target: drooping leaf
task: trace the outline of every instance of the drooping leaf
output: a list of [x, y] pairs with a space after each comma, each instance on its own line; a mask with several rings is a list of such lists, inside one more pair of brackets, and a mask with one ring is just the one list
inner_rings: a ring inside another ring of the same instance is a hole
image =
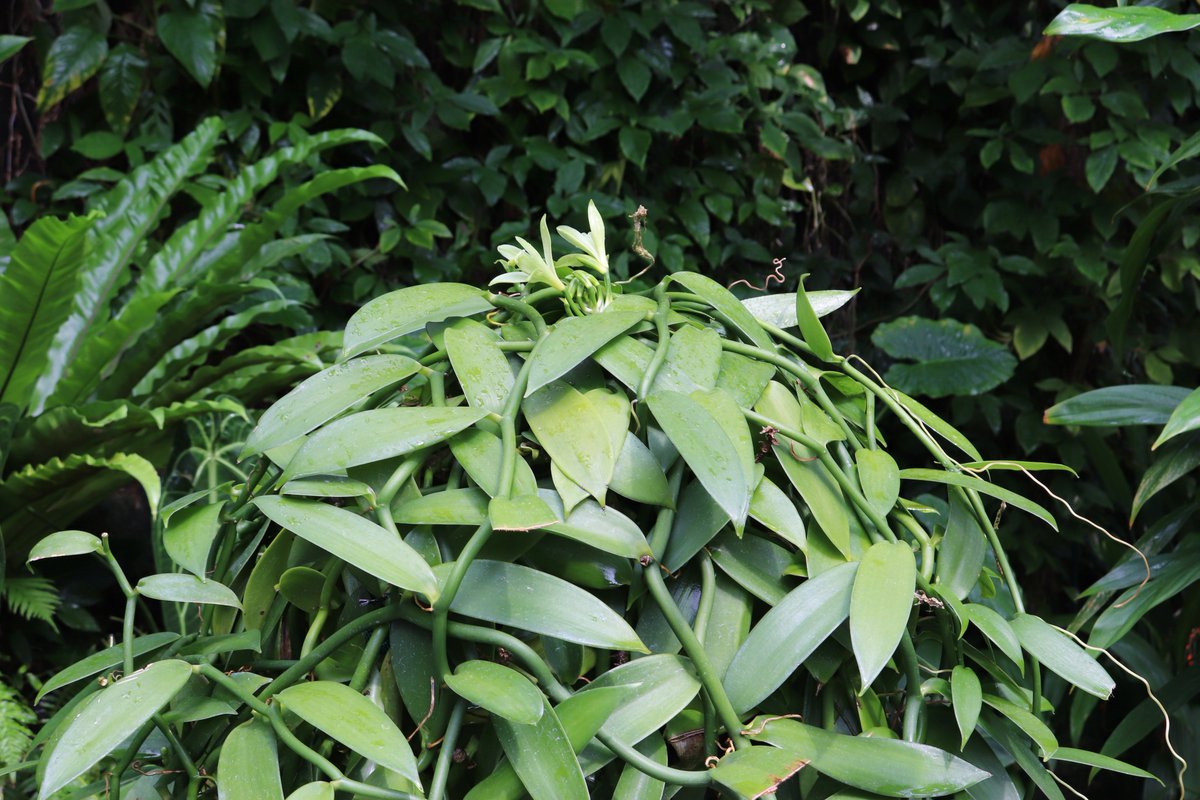
[[1200, 464], [1200, 433], [1190, 431], [1182, 438], [1173, 440], [1160, 450], [1140, 481], [1131, 505], [1130, 518], [1131, 525], [1148, 502], [1161, 491], [1194, 471]]
[[1082, 647], [1038, 617], [1028, 614], [1018, 614], [1010, 623], [1023, 648], [1037, 658], [1045, 667], [1079, 688], [1102, 699], [1108, 699], [1116, 683], [1101, 666]]
[[204, 580], [191, 574], [175, 573], [163, 573], [143, 577], [134, 588], [138, 594], [159, 600], [173, 602], [221, 605], [240, 609], [241, 605], [235, 593], [224, 585], [214, 580]]
[[1144, 587], [1134, 586], [1122, 593], [1115, 602], [1103, 611], [1094, 623], [1088, 641], [1090, 646], [1107, 648], [1119, 640], [1149, 611], [1188, 588], [1200, 579], [1200, 559], [1190, 557], [1175, 559], [1153, 580]]
[[785, 540], [802, 550], [806, 547], [805, 527], [794, 503], [783, 491], [768, 478], [764, 476], [759, 482], [752, 497], [749, 511], [749, 515]]
[[375, 392], [398, 384], [418, 371], [421, 366], [412, 359], [398, 355], [376, 355], [363, 357], [330, 367], [304, 381], [268, 409], [248, 436], [242, 452], [242, 457], [270, 450], [312, 431]]
[[554, 381], [527, 398], [523, 406], [523, 412], [530, 427], [559, 469], [570, 479], [585, 489], [600, 502], [604, 502], [608, 485], [614, 471], [619, 448], [614, 448], [612, 438], [607, 430], [593, 422], [602, 413], [590, 395], [582, 393], [564, 381]]
[[971, 489], [997, 498], [1009, 505], [1027, 512], [1039, 518], [1058, 531], [1058, 527], [1054, 518], [1045, 508], [1021, 495], [974, 476], [962, 473], [922, 468], [901, 469], [900, 476], [902, 480], [928, 481]]
[[809, 767], [847, 785], [891, 797], [914, 797], [951, 794], [971, 786], [988, 777], [987, 773], [949, 753], [927, 745], [877, 737], [849, 736], [828, 731], [788, 719], [760, 717], [751, 724], [749, 737], [757, 741], [764, 741], [794, 756], [809, 760]]
[[447, 686], [457, 694], [473, 704], [514, 723], [525, 725], [535, 724], [543, 714], [544, 708], [542, 695], [529, 680], [514, 670], [489, 661], [473, 660], [458, 664], [453, 674], [445, 678]]
[[849, 607], [851, 639], [864, 690], [868, 688], [891, 658], [905, 631], [910, 616], [916, 581], [915, 557], [910, 546], [904, 542], [878, 542], [870, 547], [863, 556], [854, 580]]
[[1186, 388], [1149, 384], [1107, 387], [1083, 393], [1055, 405], [1045, 411], [1043, 420], [1047, 424], [1114, 427], [1136, 425], [1162, 425], [1167, 423], [1173, 413], [1191, 393]]
[[899, 497], [900, 485], [899, 469], [894, 459], [886, 451], [862, 449], [855, 452], [855, 458], [859, 481], [864, 495], [874, 510], [884, 517], [889, 513]]
[[851, 607], [851, 589], [859, 564], [846, 563], [802, 583], [766, 614], [752, 629], [728, 668], [724, 683], [731, 703], [740, 714], [749, 711], [786, 681], [799, 665], [849, 616]]
[[990, 607], [975, 603], [964, 605], [967, 617], [971, 624], [975, 625], [985, 636], [1016, 664], [1023, 674], [1024, 664], [1020, 641], [1008, 621]]
[[[41, 686], [34, 702], [38, 703], [46, 695], [58, 689], [118, 666], [123, 662], [124, 652], [123, 644], [119, 643], [87, 656], [57, 673]], [[135, 658], [139, 657], [171, 643], [180, 637], [175, 632], [160, 632], [137, 637], [133, 640], [132, 649]]]
[[665, 474], [660, 464], [646, 445], [631, 431], [626, 431], [625, 440], [618, 454], [609, 488], [616, 493], [633, 501], [652, 505], [671, 506], [672, 502]]
[[418, 406], [366, 410], [344, 417], [322, 427], [308, 438], [288, 463], [283, 476], [284, 480], [311, 475], [332, 472], [408, 454], [441, 442], [471, 426], [485, 415], [485, 409], [457, 407]]
[[495, 719], [495, 729], [505, 753], [527, 791], [534, 800], [586, 800], [589, 796], [583, 773], [567, 734], [557, 715], [546, 700], [542, 698], [543, 712], [533, 724], [512, 723], [502, 717]]
[[469, 285], [453, 283], [438, 283], [429, 285], [406, 287], [375, 298], [357, 310], [347, 323], [343, 341], [343, 360], [351, 358], [400, 337], [423, 329], [428, 323], [444, 321], [453, 317], [473, 316], [493, 309], [484, 292]]
[[[563, 580], [523, 565], [482, 559], [472, 562], [450, 607], [451, 612], [586, 645], [612, 649], [648, 652], [631, 627], [597, 597]], [[450, 564], [443, 564], [433, 570], [440, 576], [447, 576]]]
[[76, 25], [68, 28], [53, 41], [46, 56], [42, 74], [42, 81], [36, 100], [36, 107], [39, 112], [45, 113], [79, 88], [99, 70], [108, 52], [107, 40], [102, 32], [86, 25]]
[[1200, 14], [1178, 14], [1153, 6], [1136, 6], [1105, 8], [1084, 4], [1070, 4], [1059, 13], [1044, 30], [1045, 36], [1078, 36], [1106, 41], [1126, 43], [1139, 41], [1166, 33], [1187, 31], [1200, 26]]
[[975, 729], [982, 703], [982, 690], [978, 676], [969, 666], [958, 665], [953, 668], [950, 682], [954, 715], [961, 735], [961, 743], [964, 748]]
[[109, 126], [115, 131], [122, 133], [128, 129], [141, 94], [147, 62], [138, 51], [128, 44], [122, 44], [115, 48], [106, 58], [99, 75], [99, 94], [101, 106]]
[[276, 695], [276, 699], [283, 707], [355, 752], [400, 775], [420, 788], [421, 784], [412, 750], [404, 736], [384, 711], [358, 692], [342, 684], [322, 680], [295, 684]]
[[724, 757], [717, 763], [711, 774], [714, 781], [734, 792], [738, 797], [755, 800], [771, 794], [782, 784], [809, 764], [808, 760], [789, 751], [771, 747], [751, 747], [735, 751]]
[[[778, 293], [754, 296], [741, 300], [742, 304], [761, 322], [783, 329], [798, 326], [796, 294], [790, 293]], [[851, 291], [837, 290], [828, 290], [806, 291], [808, 301], [816, 317], [824, 317], [847, 304], [860, 291], [856, 289]]]
[[816, 357], [824, 361], [830, 361], [833, 357], [832, 346], [828, 335], [819, 319], [804, 287], [804, 280], [807, 275], [802, 275], [799, 279], [798, 291], [795, 296], [795, 308], [797, 324], [806, 343]]
[[971, 508], [957, 493], [951, 493], [949, 499], [949, 514], [935, 566], [938, 586], [960, 600], [966, 598], [977, 583], [988, 549], [986, 535]]
[[589, 357], [597, 350], [644, 318], [642, 313], [635, 311], [611, 311], [580, 317], [567, 317], [559, 321], [545, 338], [539, 342], [530, 356], [529, 377], [525, 395], [529, 396], [539, 389], [562, 376]]
[[84, 531], [74, 530], [67, 530], [54, 533], [40, 540], [30, 551], [26, 559], [27, 563], [43, 559], [97, 553], [101, 551], [103, 546], [101, 540], [93, 534]]
[[1017, 705], [1006, 699], [995, 695], [984, 693], [981, 698], [985, 704], [999, 712], [1036, 743], [1040, 750], [1043, 759], [1051, 758], [1058, 747], [1058, 741], [1048, 726], [1031, 713], [1026, 707]]
[[276, 739], [269, 723], [263, 720], [251, 720], [235, 728], [226, 738], [221, 748], [217, 771], [218, 800], [283, 800], [282, 782], [279, 766]]
[[440, 594], [436, 580], [427, 563], [411, 546], [376, 524], [352, 512], [319, 502], [270, 496], [263, 496], [252, 501], [267, 517], [287, 530], [387, 583], [422, 593], [432, 601]]
[[1054, 753], [1053, 759], [1089, 766], [1096, 768], [1147, 779], [1153, 780], [1163, 785], [1162, 781], [1155, 775], [1145, 770], [1125, 762], [1102, 754], [1069, 747], [1059, 747]]
[[221, 5], [209, 0], [200, 0], [196, 4], [177, 7], [157, 17], [157, 33], [164, 46], [202, 87], [208, 87], [217, 72], [220, 55], [224, 48], [225, 28]]
[[498, 337], [485, 326], [473, 320], [464, 318], [449, 326], [444, 333], [444, 343], [456, 377], [462, 387], [469, 405], [496, 414], [501, 414], [515, 381], [514, 373], [504, 353], [500, 350]]
[[977, 395], [995, 388], [1011, 378], [1017, 362], [1004, 346], [988, 339], [973, 325], [960, 323], [953, 319], [932, 320], [919, 317], [905, 317], [879, 326], [872, 335], [872, 342], [894, 359], [913, 361], [915, 364], [894, 364], [885, 375], [886, 381], [905, 393], [939, 397], [954, 395]]
[[[653, 394], [647, 402], [657, 421], [698, 479], [739, 531], [743, 528], [756, 481], [755, 476], [746, 474], [742, 450], [727, 435], [723, 422], [715, 417], [707, 407], [692, 396], [666, 391]], [[746, 422], [739, 416], [738, 422], [744, 426]]]
[[44, 756], [45, 769], [38, 795], [39, 800], [46, 800], [88, 770], [115, 749], [169, 702], [193, 674], [193, 667], [184, 661], [168, 660], [152, 664], [109, 685], [62, 723], [61, 732], [53, 746]]
[[224, 503], [212, 503], [187, 508], [173, 515], [168, 522], [163, 535], [163, 547], [174, 562], [195, 575], [202, 578], [207, 574], [209, 554], [220, 530], [220, 516]]
[[561, 501], [551, 490], [539, 490], [538, 494], [554, 511], [559, 521], [549, 524], [545, 530], [567, 537], [612, 554], [629, 558], [639, 558], [649, 553], [649, 546], [643, 533], [634, 521], [612, 507], [603, 507], [589, 498], [576, 505], [569, 514], [564, 515]]

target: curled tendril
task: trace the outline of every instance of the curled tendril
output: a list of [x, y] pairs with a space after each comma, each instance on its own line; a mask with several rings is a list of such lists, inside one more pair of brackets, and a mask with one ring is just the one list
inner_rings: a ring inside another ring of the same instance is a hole
[[726, 287], [730, 289], [742, 283], [754, 291], [767, 291], [772, 283], [784, 283], [785, 279], [782, 273], [783, 265], [787, 258], [774, 258], [772, 262], [774, 269], [772, 273], [766, 275], [762, 287], [756, 286], [744, 279], [735, 280]]

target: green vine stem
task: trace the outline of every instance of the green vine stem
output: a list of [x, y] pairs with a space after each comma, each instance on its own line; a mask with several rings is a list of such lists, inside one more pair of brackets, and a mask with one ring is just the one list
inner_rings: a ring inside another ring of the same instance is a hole
[[490, 294], [487, 299], [495, 307], [523, 316], [533, 324], [537, 338], [540, 339], [545, 335], [547, 326], [543, 317], [533, 306], [521, 300], [504, 295]]
[[428, 792], [428, 800], [442, 800], [445, 790], [465, 711], [466, 703], [463, 699], [459, 699], [452, 710], [443, 739]]
[[124, 674], [128, 675], [134, 671], [133, 637], [134, 631], [134, 621], [137, 603], [137, 593], [129, 582], [123, 570], [113, 554], [108, 533], [104, 533], [100, 536], [102, 547], [101, 554], [117, 582], [126, 600], [123, 618], [122, 638]]
[[651, 389], [658, 373], [665, 361], [669, 348], [670, 334], [668, 322], [671, 307], [666, 290], [666, 285], [665, 281], [655, 288], [654, 295], [658, 305], [654, 315], [657, 334], [656, 349], [639, 385], [637, 397], [641, 400], [645, 400]]

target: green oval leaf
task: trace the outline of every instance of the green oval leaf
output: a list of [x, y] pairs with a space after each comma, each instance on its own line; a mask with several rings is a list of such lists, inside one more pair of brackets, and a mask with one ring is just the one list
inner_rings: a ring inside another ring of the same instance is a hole
[[293, 605], [309, 614], [314, 614], [319, 609], [321, 596], [325, 581], [325, 575], [312, 567], [301, 565], [287, 569], [278, 579], [278, 593]]
[[1180, 434], [1200, 428], [1200, 389], [1196, 389], [1190, 394], [1175, 408], [1152, 448], [1156, 449], [1165, 442]]
[[1191, 394], [1190, 390], [1180, 387], [1149, 384], [1130, 385], [1107, 387], [1083, 393], [1055, 405], [1044, 412], [1044, 423], [1049, 424], [1084, 426], [1122, 427], [1133, 425], [1165, 425], [1175, 410]]
[[1161, 8], [1150, 6], [1136, 6], [1105, 8], [1084, 4], [1070, 4], [1058, 14], [1044, 30], [1045, 36], [1077, 36], [1122, 43], [1135, 42], [1166, 33], [1187, 31], [1200, 26], [1200, 14], [1176, 14]]
[[1012, 506], [1032, 514], [1048, 524], [1054, 529], [1059, 529], [1053, 516], [1045, 508], [1021, 495], [974, 476], [956, 472], [949, 472], [937, 469], [917, 468], [900, 470], [900, 476], [902, 480], [926, 481], [957, 486], [977, 491], [997, 498]]
[[103, 548], [102, 541], [93, 534], [78, 530], [64, 530], [46, 536], [33, 546], [26, 560], [27, 564], [42, 559], [81, 555], [101, 552]]
[[251, 720], [235, 728], [226, 738], [220, 750], [217, 775], [218, 800], [282, 800], [283, 792], [278, 760], [276, 740], [269, 723], [261, 720]]
[[322, 781], [314, 781], [301, 786], [287, 796], [287, 800], [335, 800], [335, 791], [331, 783]]
[[604, 502], [608, 485], [614, 471], [619, 448], [614, 448], [610, 432], [595, 422], [603, 413], [589, 392], [586, 396], [564, 381], [554, 381], [528, 397], [525, 401], [522, 410], [530, 427], [553, 461], [564, 474], [598, 500]]
[[722, 758], [710, 773], [714, 781], [733, 791], [737, 797], [757, 800], [771, 794], [784, 782], [809, 764], [808, 760], [789, 751], [771, 747], [751, 747], [737, 750]]
[[[490, 496], [498, 495], [498, 478], [503, 458], [503, 445], [501, 439], [493, 433], [477, 429], [467, 429], [450, 440], [450, 447], [454, 457], [476, 484]], [[518, 455], [512, 491], [517, 494], [530, 494], [537, 492], [537, 482], [527, 462]]]
[[893, 739], [842, 735], [791, 720], [760, 717], [750, 725], [750, 739], [767, 742], [809, 762], [811, 768], [847, 785], [891, 797], [941, 796], [955, 793], [986, 779], [989, 775], [968, 762], [935, 747]]
[[[565, 581], [534, 569], [517, 564], [477, 559], [471, 564], [451, 605], [452, 612], [585, 645], [620, 650], [648, 651], [629, 625], [596, 596]], [[439, 577], [448, 575], [451, 563], [434, 568]]]
[[99, 691], [96, 696], [62, 724], [61, 733], [52, 749], [42, 757], [47, 761], [38, 796], [39, 800], [46, 800], [84, 773], [119, 746], [171, 700], [193, 674], [193, 666], [183, 661], [169, 660], [155, 663], [118, 681]]
[[778, 688], [849, 615], [851, 606], [851, 589], [859, 564], [847, 563], [835, 567], [815, 578], [806, 581], [790, 592], [755, 625], [730, 664], [724, 683], [731, 703], [738, 713], [746, 713]]
[[506, 355], [500, 348], [498, 335], [486, 326], [470, 319], [460, 319], [444, 330], [444, 344], [456, 377], [470, 406], [483, 409], [491, 413], [501, 414], [515, 382], [514, 373]]
[[982, 703], [982, 688], [978, 677], [972, 668], [962, 665], [956, 665], [952, 672], [950, 684], [954, 715], [961, 735], [961, 744], [964, 749], [968, 740], [975, 729]]
[[832, 344], [812, 305], [804, 288], [804, 280], [808, 275], [802, 275], [799, 279], [798, 291], [795, 296], [795, 305], [797, 324], [805, 341], [816, 357], [824, 361], [829, 361], [833, 359]]
[[432, 601], [438, 597], [439, 590], [432, 571], [419, 553], [399, 538], [363, 517], [346, 510], [314, 501], [298, 500], [265, 495], [254, 500], [255, 505], [272, 521], [302, 538], [387, 583], [423, 594]]
[[661, 465], [647, 446], [631, 431], [626, 431], [626, 437], [617, 457], [609, 487], [612, 491], [635, 502], [669, 507], [673, 504], [666, 477]]
[[1013, 375], [1017, 362], [1005, 346], [987, 339], [977, 327], [950, 319], [934, 320], [909, 316], [880, 325], [871, 336], [872, 342], [894, 359], [915, 361], [913, 364], [893, 364], [884, 376], [886, 381], [906, 393], [938, 397], [954, 395], [977, 395], [992, 389], [1008, 380]]
[[401, 407], [362, 411], [332, 422], [309, 437], [288, 463], [282, 480], [334, 471], [404, 455], [443, 441], [474, 424], [486, 414], [486, 410], [458, 407]]
[[281, 495], [328, 498], [344, 498], [367, 497], [373, 504], [374, 500], [374, 491], [371, 486], [361, 481], [339, 476], [316, 476], [306, 479], [292, 480], [285, 483], [279, 491]]
[[398, 355], [375, 355], [360, 358], [330, 367], [306, 379], [276, 402], [265, 412], [247, 438], [241, 457], [274, 449], [314, 430], [377, 391], [396, 385], [417, 372], [421, 367], [414, 359]]
[[[745, 298], [741, 302], [759, 321], [782, 329], [798, 326], [797, 302], [796, 293], [776, 293]], [[808, 301], [816, 317], [824, 317], [848, 303], [860, 290], [829, 290], [805, 291]]]
[[523, 725], [532, 725], [542, 717], [544, 709], [543, 696], [531, 682], [514, 670], [489, 661], [473, 660], [458, 665], [453, 674], [444, 678], [448, 687], [467, 701], [509, 721]]
[[751, 499], [749, 515], [784, 539], [802, 550], [806, 547], [806, 538], [803, 522], [792, 500], [775, 484], [768, 478], [764, 476], [759, 482]]
[[[720, 421], [700, 402], [692, 396], [674, 392], [659, 392], [648, 398], [648, 404], [656, 420], [678, 450], [693, 473], [739, 531], [743, 529], [756, 480], [755, 476], [746, 474], [742, 452], [726, 433], [726, 422], [732, 425], [732, 420]], [[740, 423], [745, 426], [744, 420], [739, 416]]]
[[555, 512], [559, 521], [548, 525], [545, 530], [583, 543], [612, 554], [628, 558], [638, 558], [650, 552], [645, 536], [635, 522], [612, 507], [603, 507], [591, 499], [580, 501], [564, 519], [562, 502], [554, 491], [540, 489], [538, 494]]
[[205, 580], [191, 574], [173, 573], [164, 573], [143, 577], [136, 586], [135, 591], [143, 596], [164, 601], [220, 605], [240, 609], [241, 605], [235, 593], [224, 585], [214, 580]]
[[494, 720], [495, 730], [508, 759], [533, 800], [586, 800], [589, 796], [583, 773], [564, 727], [547, 701], [541, 698], [544, 709], [538, 720], [532, 724], [514, 724], [501, 717]]
[[611, 311], [580, 317], [566, 317], [560, 320], [543, 339], [539, 341], [529, 358], [529, 377], [525, 395], [529, 396], [539, 389], [562, 376], [589, 357], [598, 349], [645, 318], [644, 313], [637, 311]]
[[969, 621], [973, 624], [1006, 655], [1016, 664], [1023, 674], [1024, 662], [1020, 642], [1008, 621], [990, 607], [975, 603], [964, 605]]
[[405, 737], [383, 710], [359, 693], [345, 685], [328, 681], [312, 681], [291, 686], [276, 695], [276, 699], [284, 708], [360, 755], [388, 769], [398, 773], [418, 787], [421, 783], [412, 751]]
[[423, 329], [428, 323], [444, 321], [453, 317], [464, 317], [486, 312], [492, 309], [485, 292], [472, 286], [456, 283], [435, 283], [404, 288], [382, 295], [367, 303], [354, 313], [347, 323], [343, 339], [343, 361], [400, 337]]
[[199, 506], [191, 506], [175, 513], [171, 517], [163, 533], [163, 545], [169, 557], [177, 564], [202, 579], [207, 574], [209, 554], [220, 531], [220, 516], [224, 503], [216, 503]]
[[36, 110], [44, 113], [78, 89], [99, 70], [108, 52], [107, 42], [103, 33], [88, 25], [78, 25], [68, 28], [54, 40], [47, 52], [42, 74], [42, 81], [36, 100]]
[[478, 488], [444, 490], [409, 500], [393, 509], [393, 517], [397, 523], [413, 525], [453, 525], [478, 526], [487, 518], [489, 502], [488, 495]]
[[[100, 673], [122, 664], [124, 655], [123, 644], [118, 643], [86, 657], [55, 674], [42, 685], [35, 699], [35, 705], [46, 695], [60, 688]], [[161, 632], [134, 638], [132, 645], [133, 653], [136, 658], [169, 644], [179, 638], [178, 634], [171, 632]]]
[[723, 286], [707, 276], [692, 272], [675, 272], [668, 277], [679, 283], [717, 310], [739, 331], [755, 345], [773, 352], [775, 351], [775, 344], [751, 313]]
[[1103, 699], [1110, 697], [1115, 683], [1102, 666], [1080, 646], [1040, 618], [1029, 614], [1018, 614], [1010, 623], [1023, 648], [1036, 658], [1048, 669], [1082, 690]]
[[864, 555], [854, 580], [850, 603], [850, 634], [864, 689], [868, 688], [890, 659], [906, 629], [912, 607], [916, 581], [915, 557], [910, 546], [903, 542], [878, 542], [870, 547]]
[[899, 497], [900, 487], [900, 471], [895, 461], [886, 451], [861, 449], [856, 452], [855, 457], [859, 481], [866, 499], [876, 512], [885, 517], [892, 509]]

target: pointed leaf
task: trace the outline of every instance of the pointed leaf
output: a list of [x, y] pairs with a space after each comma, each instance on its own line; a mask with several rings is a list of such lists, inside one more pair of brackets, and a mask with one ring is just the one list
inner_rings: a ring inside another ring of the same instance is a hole
[[899, 497], [900, 485], [900, 476], [899, 469], [894, 459], [886, 451], [861, 449], [855, 453], [855, 457], [859, 481], [865, 497], [876, 512], [885, 517], [892, 509]]
[[911, 612], [916, 580], [916, 563], [911, 547], [906, 542], [880, 542], [871, 546], [863, 556], [854, 582], [850, 606], [850, 634], [864, 689], [868, 688], [891, 658], [905, 631]]
[[783, 601], [791, 586], [783, 580], [786, 570], [794, 564], [792, 553], [762, 537], [749, 534], [739, 538], [731, 531], [726, 530], [712, 541], [709, 552], [714, 562], [736, 582], [756, 597], [773, 606]]
[[221, 605], [240, 609], [241, 605], [235, 593], [224, 585], [214, 580], [204, 580], [191, 574], [173, 573], [164, 573], [143, 577], [134, 588], [138, 594], [163, 601]]
[[446, 677], [445, 681], [451, 690], [471, 703], [512, 722], [523, 725], [532, 725], [542, 717], [544, 711], [543, 696], [532, 683], [515, 670], [487, 661], [473, 660], [459, 664], [452, 675]]
[[1192, 393], [1187, 388], [1149, 384], [1107, 387], [1083, 393], [1057, 404], [1044, 412], [1045, 424], [1114, 427], [1136, 425], [1165, 425], [1174, 412]]
[[235, 728], [228, 736], [221, 747], [217, 775], [218, 800], [282, 800], [283, 794], [276, 740], [269, 723], [263, 720], [251, 720]]
[[670, 279], [679, 283], [710, 305], [732, 323], [734, 327], [755, 345], [774, 352], [775, 346], [773, 341], [754, 317], [725, 287], [708, 277], [694, 272], [677, 272], [670, 275]]
[[618, 494], [636, 502], [670, 507], [672, 502], [666, 477], [661, 466], [650, 450], [632, 431], [626, 431], [624, 442], [618, 454], [609, 488]]
[[351, 358], [402, 336], [423, 330], [428, 323], [444, 321], [452, 317], [471, 316], [492, 310], [485, 292], [472, 286], [455, 283], [437, 283], [400, 289], [371, 300], [356, 312], [347, 323], [343, 341], [343, 360]]
[[377, 391], [400, 383], [417, 372], [421, 366], [412, 359], [398, 355], [378, 355], [364, 357], [330, 367], [307, 379], [269, 408], [247, 438], [242, 457], [270, 450], [314, 430]]
[[169, 660], [154, 663], [109, 685], [62, 723], [61, 732], [51, 750], [43, 755], [46, 765], [38, 796], [39, 800], [46, 800], [91, 768], [120, 745], [172, 699], [193, 674], [193, 666], [183, 661]]
[[471, 407], [483, 409], [491, 413], [501, 414], [515, 382], [515, 377], [507, 357], [499, 347], [499, 337], [487, 327], [470, 319], [460, 319], [446, 329], [444, 333], [444, 344], [455, 374]]
[[982, 703], [982, 691], [979, 679], [972, 668], [962, 665], [954, 666], [951, 677], [951, 696], [955, 717], [961, 736], [962, 747], [965, 747], [968, 740], [975, 729]]
[[[35, 699], [35, 705], [46, 695], [60, 688], [93, 676], [122, 664], [124, 655], [124, 645], [119, 643], [88, 656], [55, 674], [42, 685]], [[174, 632], [161, 632], [137, 637], [133, 640], [132, 647], [135, 658], [139, 657], [171, 643], [180, 637]]]
[[375, 499], [372, 487], [365, 482], [338, 476], [315, 476], [308, 479], [290, 480], [278, 490], [281, 495], [330, 498], [347, 498], [366, 497], [373, 504]]
[[47, 52], [42, 74], [42, 81], [36, 100], [36, 110], [44, 113], [81, 87], [100, 67], [108, 52], [107, 42], [102, 32], [88, 25], [76, 25], [68, 28], [54, 40]]
[[818, 317], [816, 312], [808, 297], [803, 284], [807, 274], [799, 277], [799, 286], [795, 298], [797, 324], [805, 341], [816, 357], [824, 361], [829, 361], [833, 359], [833, 351], [829, 337]]
[[1163, 785], [1162, 781], [1154, 774], [1120, 760], [1102, 754], [1069, 747], [1059, 747], [1054, 753], [1053, 758], [1056, 760], [1085, 765], [1132, 776], [1153, 780]]
[[851, 589], [859, 564], [846, 563], [802, 583], [766, 614], [751, 631], [730, 665], [724, 682], [730, 701], [739, 714], [749, 711], [778, 688], [849, 615], [851, 606]]
[[445, 407], [401, 407], [362, 411], [329, 423], [308, 438], [288, 463], [283, 478], [287, 480], [298, 477], [334, 471], [404, 455], [441, 442], [471, 426], [487, 413], [484, 409]]
[[1154, 6], [1136, 6], [1109, 8], [1102, 8], [1090, 5], [1073, 3], [1064, 8], [1044, 30], [1045, 36], [1077, 36], [1122, 43], [1139, 41], [1165, 33], [1186, 31], [1200, 26], [1200, 14], [1177, 14]]
[[612, 554], [628, 558], [639, 558], [650, 553], [645, 536], [635, 522], [612, 507], [603, 507], [591, 499], [583, 500], [564, 518], [561, 500], [551, 490], [539, 490], [539, 495], [554, 511], [559, 520], [547, 526], [545, 530], [583, 543]]
[[528, 494], [512, 497], [500, 497], [492, 498], [488, 506], [488, 518], [494, 530], [528, 531], [546, 527], [559, 521], [559, 517], [547, 502], [537, 495]]
[[760, 481], [751, 500], [749, 515], [784, 539], [802, 550], [807, 546], [803, 522], [792, 500], [774, 483], [764, 476]]
[[204, 0], [193, 5], [181, 6], [172, 11], [158, 16], [156, 27], [159, 39], [165, 47], [200, 85], [207, 88], [212, 81], [219, 65], [219, 55], [224, 46], [225, 27], [220, 5]]
[[534, 724], [513, 724], [503, 718], [498, 718], [493, 722], [505, 754], [533, 800], [586, 800], [589, 796], [584, 777], [563, 725], [547, 701], [543, 698], [544, 711]]
[[[796, 293], [778, 293], [755, 296], [743, 299], [742, 304], [761, 322], [783, 329], [797, 326], [798, 322]], [[860, 290], [829, 290], [805, 291], [808, 301], [817, 318], [824, 317], [848, 303]]]
[[1040, 749], [1043, 760], [1051, 758], [1058, 747], [1057, 740], [1050, 729], [1024, 706], [1019, 706], [1004, 698], [984, 693], [981, 700], [990, 707], [1000, 712], [1035, 742]]
[[1020, 642], [1008, 621], [990, 607], [975, 603], [964, 605], [969, 621], [973, 624], [1006, 655], [1016, 664], [1023, 674], [1024, 662]]
[[927, 481], [957, 486], [977, 491], [997, 498], [1012, 506], [1032, 514], [1045, 522], [1057, 531], [1057, 524], [1053, 516], [1045, 508], [1023, 496], [972, 475], [935, 469], [917, 468], [900, 470], [901, 480]]
[[263, 496], [253, 501], [258, 508], [275, 523], [317, 546], [389, 584], [421, 593], [431, 600], [435, 600], [439, 593], [436, 580], [427, 563], [411, 546], [381, 527], [350, 511], [318, 502], [270, 496]]
[[[455, 459], [479, 487], [490, 496], [498, 495], [498, 483], [504, 448], [500, 438], [492, 433], [477, 429], [467, 429], [450, 440], [450, 447]], [[527, 462], [518, 455], [512, 491], [517, 494], [528, 494], [537, 492], [537, 482]]]
[[618, 453], [613, 447], [610, 432], [592, 422], [601, 413], [591, 398], [563, 381], [554, 381], [527, 398], [522, 409], [526, 419], [539, 441], [562, 472], [599, 501], [604, 501], [608, 484], [613, 474]]
[[225, 503], [214, 503], [187, 508], [172, 515], [163, 534], [163, 545], [169, 557], [177, 564], [200, 578], [207, 574], [209, 554], [220, 530], [220, 515]]
[[27, 563], [43, 559], [97, 553], [102, 552], [103, 544], [99, 538], [88, 532], [76, 530], [58, 531], [42, 539], [32, 548], [26, 560]]
[[751, 747], [734, 751], [720, 760], [710, 773], [714, 781], [731, 790], [739, 797], [755, 800], [771, 794], [784, 782], [809, 764], [808, 760], [781, 749], [769, 747]]
[[446, 490], [430, 494], [407, 501], [393, 509], [393, 516], [396, 523], [412, 525], [450, 525], [479, 526], [488, 516], [489, 498], [483, 491], [474, 488]]
[[328, 681], [315, 681], [293, 685], [275, 696], [283, 707], [355, 752], [383, 767], [398, 773], [419, 787], [421, 783], [412, 751], [404, 736], [382, 709], [358, 692], [345, 685]]
[[645, 318], [643, 313], [635, 311], [610, 311], [582, 317], [566, 317], [556, 323], [548, 335], [537, 344], [529, 358], [530, 371], [525, 396], [529, 396], [539, 389], [562, 376], [589, 357], [598, 349]]
[[[450, 608], [452, 612], [581, 644], [604, 648], [648, 652], [627, 622], [594, 595], [563, 580], [525, 566], [500, 561], [476, 560], [470, 566]], [[449, 575], [450, 563], [434, 568], [437, 575]]]
[[1048, 669], [1082, 690], [1103, 699], [1108, 699], [1115, 685], [1114, 681], [1099, 663], [1080, 646], [1040, 618], [1029, 614], [1018, 614], [1010, 623], [1023, 648], [1036, 658]]
[[649, 397], [648, 404], [655, 418], [697, 478], [734, 524], [739, 532], [744, 525], [755, 483], [754, 476], [745, 473], [742, 450], [729, 437], [722, 422], [718, 421], [703, 404], [691, 396], [675, 392], [659, 392]]

